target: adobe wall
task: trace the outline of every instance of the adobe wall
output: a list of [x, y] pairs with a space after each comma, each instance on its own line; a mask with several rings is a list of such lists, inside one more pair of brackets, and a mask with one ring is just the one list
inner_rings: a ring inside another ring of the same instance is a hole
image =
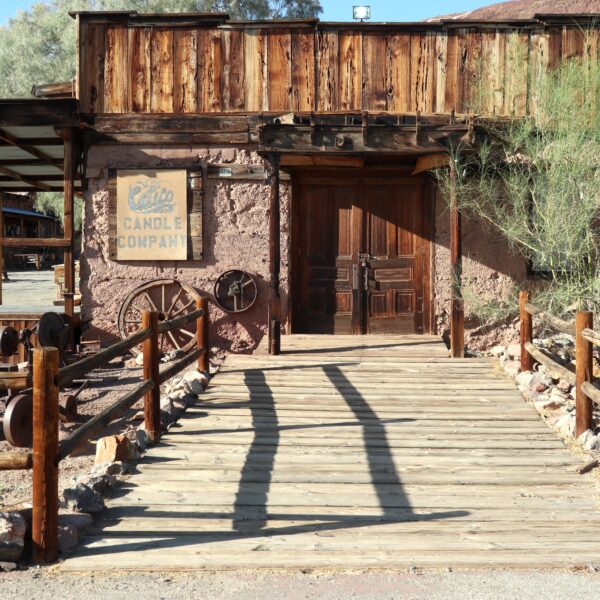
[[[215, 163], [262, 164], [262, 159], [249, 148], [148, 148], [120, 145], [92, 146], [87, 157], [88, 188], [85, 194], [83, 229], [83, 252], [81, 257], [82, 319], [94, 323], [89, 337], [98, 334], [102, 340], [111, 339], [110, 334], [117, 335], [116, 321], [119, 308], [129, 292], [146, 281], [157, 278], [177, 278], [212, 298], [215, 281], [222, 272], [231, 269], [244, 269], [257, 278], [258, 300], [248, 312], [228, 315], [211, 302], [212, 342], [221, 349], [239, 352], [250, 351], [260, 342], [266, 332], [269, 271], [269, 249], [268, 230], [269, 186], [266, 182], [208, 179], [203, 204], [203, 261], [117, 262], [109, 258], [108, 190], [108, 168], [189, 167], [204, 160]], [[281, 183], [282, 235], [281, 288], [284, 317], [287, 305], [288, 227], [289, 192], [287, 184]]]
[[[463, 216], [462, 223], [463, 258], [463, 282], [465, 301], [465, 324], [466, 342], [471, 348], [482, 349], [501, 343], [510, 343], [518, 339], [518, 328], [514, 323], [490, 328], [480, 326], [476, 320], [468, 318], [471, 303], [476, 302], [482, 303], [512, 299], [516, 302], [516, 286], [521, 287], [527, 280], [527, 262], [523, 256], [512, 251], [506, 241], [493, 228], [478, 221], [469, 219]], [[447, 335], [449, 331], [449, 316], [451, 292], [451, 282], [449, 214], [446, 203], [438, 190], [435, 205], [434, 284], [435, 295], [434, 306], [438, 334]], [[518, 312], [517, 304], [514, 309]]]

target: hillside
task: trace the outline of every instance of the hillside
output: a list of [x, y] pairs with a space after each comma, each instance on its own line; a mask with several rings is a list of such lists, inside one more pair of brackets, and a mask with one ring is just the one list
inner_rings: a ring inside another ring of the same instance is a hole
[[473, 19], [480, 20], [523, 19], [531, 18], [536, 14], [575, 14], [600, 13], [600, 0], [514, 0], [507, 2], [497, 3], [467, 12], [434, 17], [430, 21], [442, 19]]

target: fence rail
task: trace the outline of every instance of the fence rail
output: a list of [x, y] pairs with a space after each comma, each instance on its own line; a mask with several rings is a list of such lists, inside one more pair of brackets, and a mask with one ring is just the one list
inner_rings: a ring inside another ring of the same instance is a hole
[[[593, 345], [600, 345], [600, 333], [593, 330], [593, 312], [578, 310], [574, 324], [550, 314], [530, 303], [530, 292], [520, 292], [520, 311], [521, 371], [533, 371], [534, 363], [538, 362], [546, 367], [552, 377], [565, 379], [576, 388], [576, 435], [578, 436], [588, 429], [594, 429], [593, 410], [593, 403], [600, 405], [600, 391], [593, 384]], [[533, 342], [533, 316], [560, 332], [575, 336], [575, 371], [561, 363], [555, 355], [535, 346]]]
[[[207, 298], [200, 298], [195, 311], [168, 321], [159, 322], [159, 312], [147, 311], [142, 314], [142, 329], [94, 355], [62, 368], [58, 369], [58, 349], [45, 347], [34, 350], [33, 362], [33, 444], [32, 453], [8, 453], [0, 456], [0, 470], [33, 469], [32, 549], [34, 561], [39, 564], [53, 562], [58, 556], [58, 475], [60, 462], [90, 438], [98, 434], [140, 399], [144, 397], [144, 425], [151, 442], [158, 442], [161, 433], [160, 410], [160, 385], [197, 360], [199, 370], [209, 372], [209, 311]], [[122, 355], [143, 343], [143, 378], [138, 386], [124, 395], [103, 411], [79, 427], [67, 438], [59, 443], [59, 388]], [[160, 369], [158, 335], [186, 325], [196, 321], [196, 348], [183, 357]]]

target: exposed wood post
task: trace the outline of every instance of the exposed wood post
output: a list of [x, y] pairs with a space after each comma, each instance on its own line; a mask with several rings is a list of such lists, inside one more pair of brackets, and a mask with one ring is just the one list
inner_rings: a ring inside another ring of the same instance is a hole
[[160, 387], [158, 329], [158, 313], [155, 311], [144, 311], [142, 315], [142, 328], [152, 328], [152, 333], [148, 339], [143, 342], [143, 374], [144, 380], [152, 380], [155, 384], [153, 389], [144, 395], [144, 416], [145, 428], [150, 441], [154, 443], [160, 441], [161, 427], [160, 402]]
[[46, 564], [55, 561], [58, 556], [58, 468], [59, 394], [57, 379], [59, 364], [59, 351], [55, 348], [44, 347], [34, 350], [33, 361], [33, 495], [32, 526], [33, 560], [39, 564]]
[[[69, 128], [63, 131], [64, 142], [64, 239], [70, 242], [64, 251], [64, 307], [65, 313], [72, 321], [74, 314], [75, 279], [74, 258], [74, 184], [77, 162], [77, 139], [75, 129]], [[72, 326], [69, 330], [72, 344]]]
[[519, 295], [520, 309], [520, 371], [532, 371], [534, 366], [534, 360], [525, 347], [527, 343], [532, 343], [533, 339], [533, 317], [525, 309], [525, 305], [531, 301], [531, 294], [527, 291], [521, 291]]
[[454, 162], [450, 160], [451, 195], [450, 218], [450, 241], [452, 281], [451, 286], [451, 320], [450, 327], [451, 357], [456, 358], [464, 358], [464, 302], [462, 296], [462, 222], [456, 191], [457, 174]]
[[3, 247], [1, 243], [4, 237], [3, 210], [3, 195], [0, 191], [0, 306], [3, 302], [3, 298], [2, 294], [3, 290], [4, 268], [4, 252]]
[[197, 308], [204, 310], [204, 315], [197, 320], [197, 346], [201, 353], [198, 358], [198, 369], [207, 373], [210, 371], [209, 353], [210, 349], [209, 330], [209, 303], [208, 298], [203, 296], [197, 302]]
[[280, 287], [280, 266], [281, 260], [280, 237], [280, 191], [279, 156], [272, 153], [269, 157], [270, 199], [270, 279], [270, 296], [268, 318], [268, 333], [269, 353], [276, 355], [280, 354], [281, 342], [281, 310]]
[[576, 315], [576, 436], [580, 435], [587, 430], [594, 428], [593, 413], [593, 400], [585, 394], [582, 389], [583, 382], [592, 382], [593, 374], [593, 345], [582, 336], [582, 329], [593, 329], [593, 313], [588, 311], [578, 311]]

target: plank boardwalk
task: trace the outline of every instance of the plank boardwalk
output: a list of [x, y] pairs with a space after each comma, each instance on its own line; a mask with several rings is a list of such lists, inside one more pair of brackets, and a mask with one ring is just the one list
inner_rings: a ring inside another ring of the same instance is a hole
[[295, 335], [283, 337], [284, 354], [273, 358], [260, 351], [252, 356], [230, 356], [202, 399], [143, 459], [136, 474], [112, 498], [82, 546], [61, 565], [66, 571], [270, 569], [375, 569], [501, 567], [566, 567], [600, 562], [600, 517], [593, 476], [574, 473], [583, 460], [571, 453], [522, 398], [511, 380], [486, 359], [449, 360], [445, 346], [435, 337], [368, 337]]

